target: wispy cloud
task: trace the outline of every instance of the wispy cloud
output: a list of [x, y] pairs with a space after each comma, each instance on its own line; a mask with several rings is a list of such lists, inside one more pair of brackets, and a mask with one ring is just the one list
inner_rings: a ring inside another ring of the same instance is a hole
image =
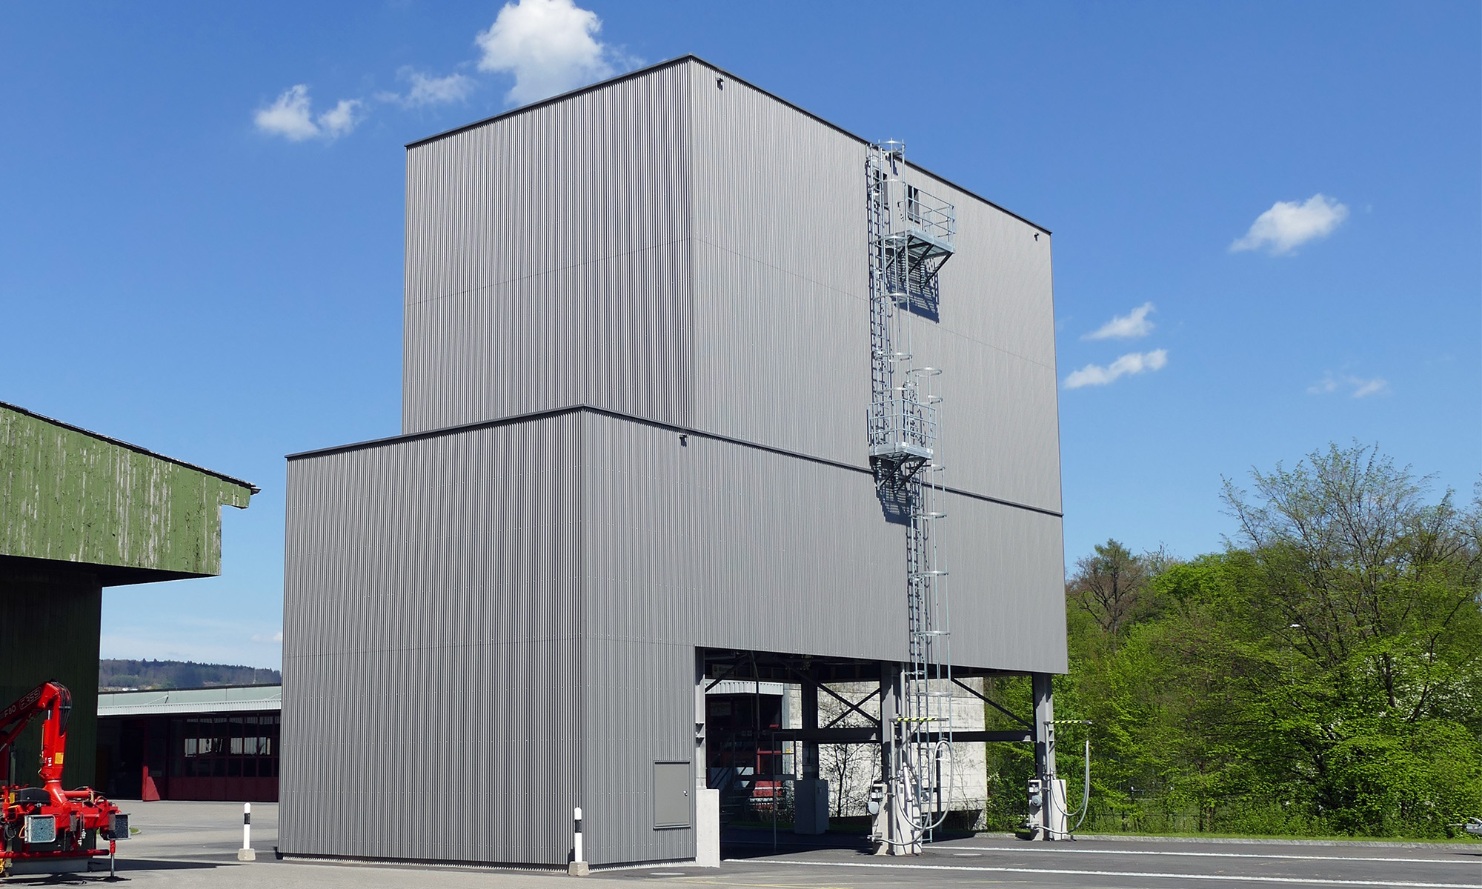
[[1387, 380], [1377, 377], [1367, 379], [1349, 374], [1334, 374], [1328, 371], [1321, 379], [1307, 388], [1308, 395], [1324, 395], [1342, 392], [1356, 399], [1389, 392], [1389, 384]]
[[576, 6], [573, 0], [520, 0], [504, 5], [489, 29], [478, 34], [475, 42], [483, 53], [477, 64], [480, 71], [513, 74], [515, 82], [506, 97], [511, 104], [524, 104], [612, 76], [619, 65], [631, 63], [619, 51], [595, 38], [601, 28], [601, 19], [593, 12]]
[[363, 102], [357, 99], [342, 99], [333, 108], [315, 115], [312, 110], [308, 85], [298, 84], [285, 91], [270, 105], [260, 108], [255, 112], [254, 121], [260, 131], [296, 142], [313, 139], [334, 140], [352, 131], [361, 119], [359, 112]]
[[1065, 389], [1107, 385], [1122, 377], [1160, 370], [1167, 364], [1167, 350], [1159, 349], [1143, 353], [1130, 353], [1123, 355], [1107, 366], [1089, 364], [1069, 375], [1064, 382]]
[[442, 77], [434, 76], [405, 66], [398, 73], [398, 78], [410, 83], [406, 93], [385, 92], [377, 94], [376, 98], [395, 103], [408, 108], [445, 104], [462, 101], [477, 87], [477, 81], [465, 74], [456, 72]]
[[276, 669], [281, 661], [281, 633], [262, 628], [260, 632], [244, 633], [241, 625], [219, 629], [203, 628], [186, 621], [171, 621], [161, 625], [111, 627], [100, 636], [100, 654], [104, 658], [153, 659], [194, 661], [206, 663], [244, 664]]
[[1231, 244], [1230, 252], [1238, 252], [1264, 249], [1272, 255], [1283, 255], [1310, 241], [1327, 236], [1345, 220], [1349, 212], [1348, 207], [1319, 193], [1302, 203], [1278, 201], [1268, 210], [1258, 216], [1246, 234]]
[[1146, 302], [1126, 315], [1115, 317], [1096, 330], [1082, 337], [1087, 340], [1118, 339], [1131, 339], [1146, 336], [1156, 327], [1147, 317], [1155, 308], [1153, 302]]
[[[620, 48], [597, 39], [603, 23], [595, 12], [577, 6], [573, 0], [517, 0], [503, 4], [492, 25], [474, 36], [480, 57], [474, 62], [462, 62], [454, 68], [475, 65], [478, 72], [512, 75], [514, 81], [505, 98], [511, 104], [528, 103], [599, 80], [642, 64], [639, 59], [626, 55]], [[253, 112], [258, 131], [297, 142], [313, 140], [332, 141], [353, 131], [364, 118], [367, 110], [363, 99], [344, 99], [328, 110], [315, 113], [307, 84], [298, 84], [283, 92], [274, 102]], [[373, 92], [373, 99], [409, 109], [465, 101], [480, 85], [479, 79], [457, 70], [439, 77], [408, 65], [397, 72], [397, 78], [407, 84], [405, 91]]]

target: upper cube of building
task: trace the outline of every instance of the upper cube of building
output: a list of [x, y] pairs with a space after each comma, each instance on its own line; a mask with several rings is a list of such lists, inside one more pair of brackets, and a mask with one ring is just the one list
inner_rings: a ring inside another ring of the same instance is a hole
[[[865, 167], [870, 143], [690, 55], [409, 145], [403, 433], [415, 433], [579, 405], [857, 467], [867, 464], [866, 411], [872, 397]], [[903, 163], [902, 181], [955, 207], [952, 261], [940, 271], [942, 300], [932, 324], [917, 324], [913, 348], [944, 370], [940, 389], [951, 412], [940, 437], [953, 488], [1054, 513], [1061, 507], [1049, 232], [927, 171]]]

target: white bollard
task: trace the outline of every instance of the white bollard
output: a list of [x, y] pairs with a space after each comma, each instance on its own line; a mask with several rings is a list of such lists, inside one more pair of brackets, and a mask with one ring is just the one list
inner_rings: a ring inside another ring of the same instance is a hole
[[243, 847], [237, 851], [237, 857], [238, 861], [255, 861], [255, 852], [251, 847], [250, 837], [251, 809], [250, 803], [243, 803]]
[[583, 813], [581, 807], [574, 807], [574, 829], [573, 858], [568, 867], [568, 874], [575, 876], [585, 876], [589, 874], [589, 867], [584, 858], [583, 831]]

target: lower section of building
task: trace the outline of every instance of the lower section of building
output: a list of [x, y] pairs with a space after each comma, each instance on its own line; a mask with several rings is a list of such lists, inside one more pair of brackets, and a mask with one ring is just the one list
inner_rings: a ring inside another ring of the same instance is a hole
[[[304, 455], [289, 460], [285, 583], [283, 748], [279, 845], [289, 855], [501, 863], [565, 868], [574, 851], [573, 815], [583, 810], [584, 856], [593, 866], [704, 859], [709, 827], [713, 768], [775, 769], [782, 750], [843, 742], [815, 721], [712, 764], [708, 741], [724, 719], [775, 719], [771, 703], [707, 714], [705, 689], [745, 652], [753, 655], [736, 677], [783, 684], [875, 683], [909, 660], [903, 530], [885, 517], [868, 467], [836, 464], [585, 408], [574, 409]], [[948, 562], [970, 580], [953, 587], [954, 661], [962, 676], [1063, 671], [1065, 652], [1059, 516], [962, 492], [947, 493], [952, 522], [940, 542]], [[886, 717], [887, 730], [852, 728], [854, 743], [886, 745], [896, 724]], [[799, 781], [817, 781], [816, 764], [794, 770]], [[776, 780], [745, 792], [784, 794]]]

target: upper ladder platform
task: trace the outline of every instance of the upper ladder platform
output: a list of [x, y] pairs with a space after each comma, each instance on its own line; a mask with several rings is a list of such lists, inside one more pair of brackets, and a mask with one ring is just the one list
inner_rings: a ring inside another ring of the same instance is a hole
[[883, 240], [886, 250], [893, 255], [903, 255], [910, 270], [925, 270], [928, 276], [933, 274], [953, 255], [956, 230], [955, 206], [945, 200], [899, 180], [892, 180], [890, 184], [890, 228]]

